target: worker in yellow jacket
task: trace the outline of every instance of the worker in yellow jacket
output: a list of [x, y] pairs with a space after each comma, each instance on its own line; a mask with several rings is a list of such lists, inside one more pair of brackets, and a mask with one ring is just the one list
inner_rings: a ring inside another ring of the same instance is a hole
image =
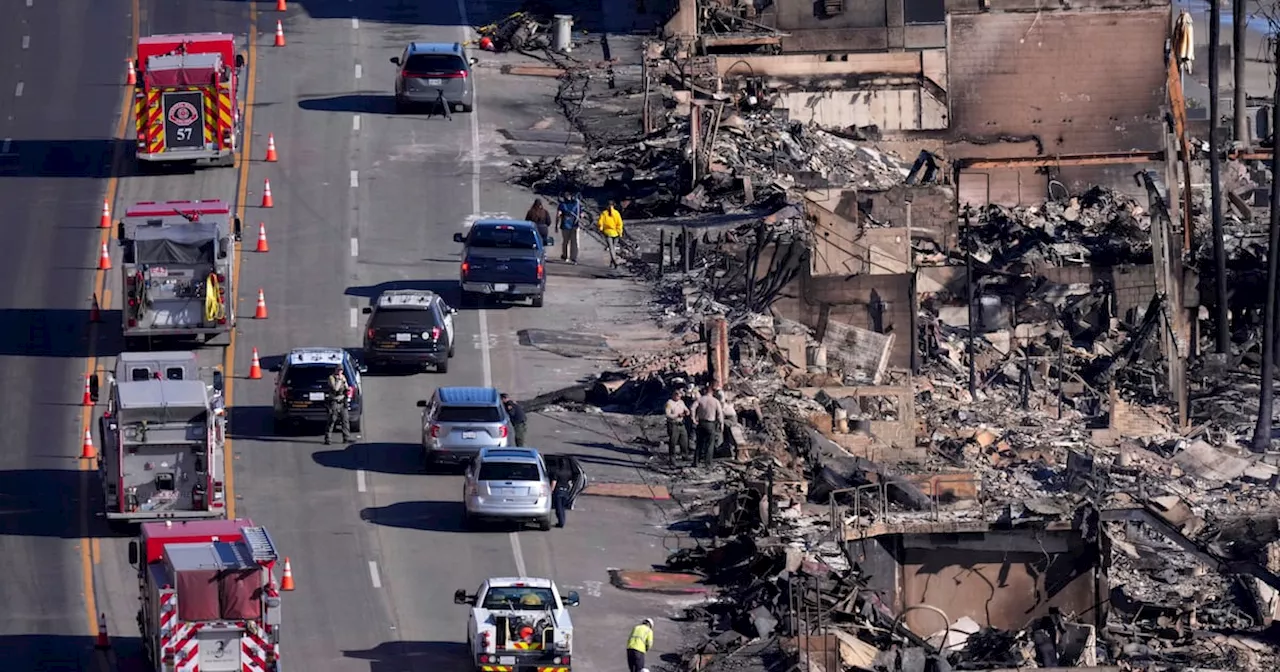
[[613, 201], [609, 201], [606, 208], [600, 214], [598, 220], [598, 229], [605, 238], [606, 248], [609, 254], [612, 268], [617, 268], [617, 244], [623, 233], [623, 220]]
[[632, 629], [627, 646], [627, 660], [629, 672], [642, 672], [645, 668], [645, 655], [653, 645], [653, 627], [654, 621], [650, 618], [645, 618]]

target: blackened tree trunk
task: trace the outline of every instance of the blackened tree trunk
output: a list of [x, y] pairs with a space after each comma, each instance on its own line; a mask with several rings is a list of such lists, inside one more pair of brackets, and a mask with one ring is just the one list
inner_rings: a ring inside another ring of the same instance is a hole
[[1233, 29], [1233, 48], [1232, 52], [1233, 72], [1234, 126], [1234, 138], [1238, 143], [1248, 144], [1247, 95], [1245, 67], [1246, 63], [1245, 48], [1248, 18], [1244, 0], [1233, 0], [1232, 7]]
[[[1255, 452], [1264, 452], [1270, 447], [1273, 420], [1274, 366], [1277, 316], [1276, 299], [1277, 280], [1280, 273], [1280, 178], [1280, 152], [1273, 152], [1272, 161], [1271, 207], [1266, 296], [1264, 326], [1262, 361], [1258, 417], [1253, 436], [1252, 447]], [[1280, 77], [1273, 93], [1272, 118], [1272, 129], [1280, 125]], [[1280, 63], [1280, 40], [1275, 40], [1277, 63]]]
[[1221, 124], [1220, 101], [1220, 84], [1221, 0], [1210, 0], [1209, 65], [1209, 118], [1210, 170], [1213, 248], [1215, 261], [1216, 309], [1216, 351], [1225, 355], [1230, 355], [1230, 336], [1229, 313], [1227, 302], [1227, 278], [1221, 180], [1221, 144], [1218, 130]]

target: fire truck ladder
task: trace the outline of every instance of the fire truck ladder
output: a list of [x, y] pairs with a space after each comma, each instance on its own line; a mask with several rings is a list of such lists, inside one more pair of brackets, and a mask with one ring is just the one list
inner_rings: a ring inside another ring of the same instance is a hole
[[254, 561], [259, 564], [272, 563], [278, 561], [279, 557], [274, 543], [265, 528], [256, 526], [241, 527], [242, 538], [250, 550]]

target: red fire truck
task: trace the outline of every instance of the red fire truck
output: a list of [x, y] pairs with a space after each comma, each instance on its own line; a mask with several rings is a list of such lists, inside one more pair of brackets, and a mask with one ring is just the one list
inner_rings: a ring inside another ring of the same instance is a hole
[[146, 655], [157, 672], [280, 672], [279, 638], [281, 623], [281, 596], [272, 572], [280, 557], [267, 530], [246, 519], [229, 520], [143, 523], [139, 538], [129, 544], [129, 560], [138, 570], [141, 607], [137, 616]]
[[236, 51], [235, 36], [224, 33], [153, 35], [139, 40], [136, 57], [135, 115], [137, 135], [137, 158], [145, 163], [178, 161], [220, 166], [232, 166], [241, 143], [243, 130], [241, 94], [244, 56]]

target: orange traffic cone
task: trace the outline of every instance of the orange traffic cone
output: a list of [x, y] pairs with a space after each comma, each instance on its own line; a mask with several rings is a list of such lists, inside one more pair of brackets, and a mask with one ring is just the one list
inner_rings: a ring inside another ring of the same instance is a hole
[[105, 614], [100, 612], [98, 631], [95, 644], [95, 648], [101, 650], [111, 649], [111, 646], [107, 630]]
[[264, 190], [261, 207], [264, 208], [273, 208], [273, 199], [269, 179], [264, 179]]
[[104, 199], [100, 220], [100, 228], [106, 229], [111, 227], [111, 219], [110, 208], [108, 200]]
[[262, 378], [262, 371], [258, 352], [255, 346], [252, 350], [252, 358], [248, 378], [252, 380], [258, 380]]
[[256, 252], [261, 253], [265, 253], [269, 252], [269, 246], [266, 234], [265, 223], [260, 222], [259, 228], [259, 232], [257, 241]]
[[283, 12], [287, 11], [286, 0], [277, 0], [276, 7], [276, 11]]
[[127, 76], [126, 85], [133, 86], [137, 84], [137, 79], [134, 61], [131, 59], [127, 59]]
[[108, 245], [104, 240], [101, 247], [101, 251], [98, 268], [100, 270], [109, 270], [113, 267], [109, 256]]
[[277, 21], [277, 30], [276, 28], [274, 47], [282, 47], [286, 46], [285, 38], [281, 21]]
[[101, 310], [95, 292], [92, 296], [92, 300], [90, 312], [90, 323], [97, 323], [101, 322]]
[[84, 406], [93, 406], [94, 404], [91, 396], [90, 385], [90, 380], [91, 376], [86, 375], [83, 393], [82, 404]]
[[255, 313], [254, 318], [257, 319], [268, 319], [268, 313], [263, 290], [260, 287], [259, 291]]
[[291, 567], [291, 563], [289, 557], [285, 557], [283, 576], [281, 586], [281, 591], [291, 591], [295, 590], [295, 585]]
[[268, 162], [277, 162], [278, 157], [273, 134], [269, 134], [267, 151], [265, 161]]
[[96, 450], [93, 443], [90, 429], [86, 426], [82, 448], [82, 452], [81, 459], [92, 459], [96, 458]]

